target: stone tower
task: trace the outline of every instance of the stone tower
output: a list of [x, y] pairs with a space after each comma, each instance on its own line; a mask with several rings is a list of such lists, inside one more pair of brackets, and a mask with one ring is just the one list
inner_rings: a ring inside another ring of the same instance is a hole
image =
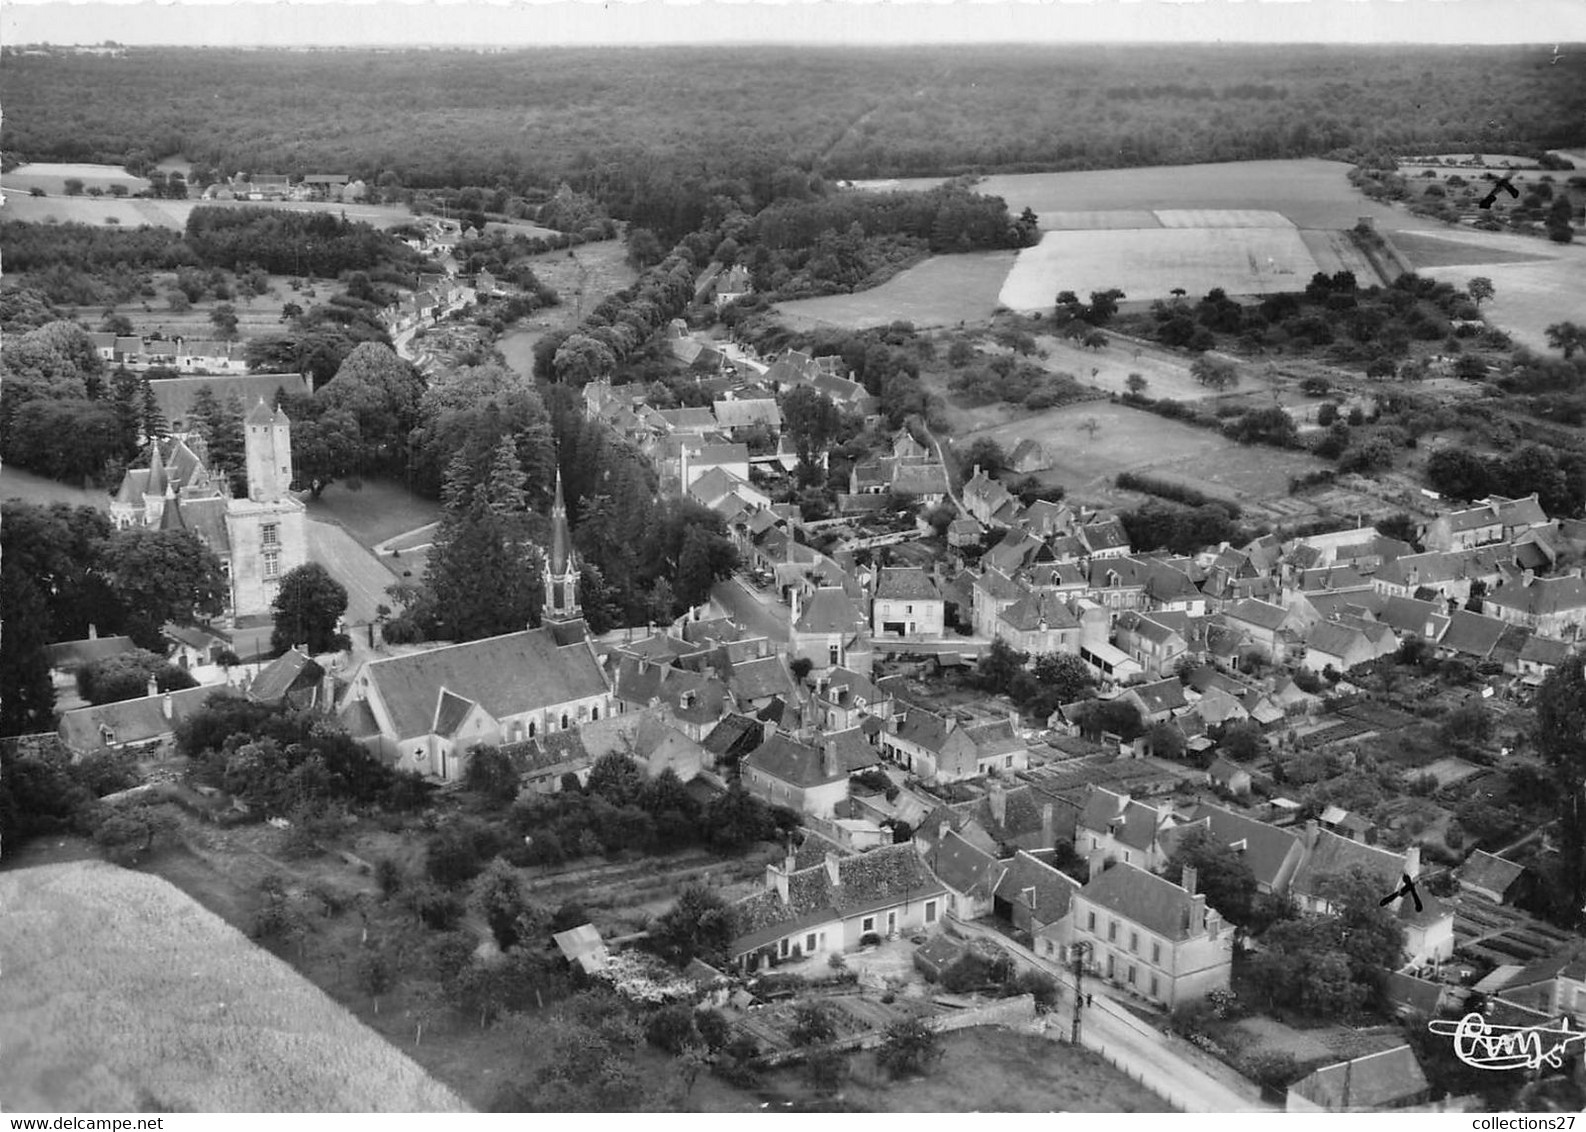
[[165, 469], [158, 440], [150, 441], [151, 454], [148, 478], [143, 493], [143, 521], [145, 525], [155, 526], [160, 523], [169, 482]]
[[552, 530], [551, 550], [547, 561], [542, 622], [566, 622], [582, 619], [578, 596], [579, 572], [573, 553], [567, 522], [560, 471], [558, 468], [551, 516]]
[[290, 434], [290, 422], [282, 410], [277, 409], [272, 413], [261, 397], [256, 405], [247, 415], [244, 422], [246, 471], [249, 499], [255, 501], [270, 501], [282, 499], [288, 495], [292, 477]]

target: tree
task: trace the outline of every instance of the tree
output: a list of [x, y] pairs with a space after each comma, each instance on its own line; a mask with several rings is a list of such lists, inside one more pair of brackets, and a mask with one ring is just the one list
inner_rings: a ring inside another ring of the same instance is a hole
[[1141, 373], [1130, 373], [1126, 380], [1126, 386], [1129, 393], [1135, 396], [1143, 396], [1149, 384], [1148, 380]]
[[762, 803], [735, 783], [725, 794], [718, 795], [708, 804], [704, 821], [712, 846], [722, 852], [737, 853], [762, 840], [775, 836], [776, 826], [771, 814]]
[[346, 635], [337, 631], [337, 625], [349, 606], [347, 590], [320, 563], [310, 562], [294, 568], [283, 577], [271, 607], [274, 620], [271, 642], [272, 649], [277, 655], [297, 645], [305, 644], [310, 655], [351, 648]]
[[876, 1052], [876, 1063], [896, 1078], [924, 1073], [943, 1056], [938, 1033], [917, 1017], [896, 1021], [889, 1026], [882, 1044]]
[[1208, 905], [1215, 909], [1230, 923], [1241, 928], [1250, 929], [1258, 885], [1252, 870], [1241, 855], [1203, 830], [1194, 830], [1175, 845], [1163, 875], [1182, 884], [1182, 869], [1187, 866], [1196, 869], [1198, 892], [1205, 894]]
[[375, 1012], [379, 1014], [379, 998], [394, 988], [397, 977], [397, 966], [389, 952], [383, 948], [371, 946], [360, 951], [356, 965], [356, 975], [360, 988], [369, 995]]
[[997, 694], [1003, 694], [1008, 691], [1016, 675], [1023, 670], [1028, 654], [1014, 650], [1007, 642], [999, 638], [983, 653], [977, 662], [974, 677], [976, 684], [984, 690]]
[[1091, 670], [1077, 655], [1070, 653], [1049, 653], [1036, 656], [1033, 663], [1033, 675], [1043, 689], [1052, 693], [1059, 704], [1076, 702], [1094, 686], [1095, 680]]
[[315, 398], [327, 410], [345, 410], [356, 418], [367, 457], [372, 460], [392, 459], [404, 452], [408, 431], [418, 422], [418, 404], [424, 386], [413, 366], [382, 344], [362, 342], [346, 354], [331, 379], [316, 391]]
[[794, 1011], [794, 1024], [789, 1036], [796, 1046], [824, 1045], [836, 1039], [838, 1033], [835, 1019], [826, 1003], [816, 1000], [798, 1003]]
[[718, 894], [703, 885], [690, 885], [682, 891], [673, 906], [650, 925], [650, 942], [662, 955], [680, 967], [697, 957], [713, 965], [727, 961], [727, 951], [735, 933], [731, 912]]
[[781, 405], [784, 429], [793, 442], [799, 457], [804, 482], [812, 484], [820, 456], [826, 452], [836, 437], [841, 424], [840, 415], [836, 407], [826, 396], [809, 386], [799, 386], [784, 396]]
[[526, 899], [517, 870], [497, 856], [473, 882], [470, 899], [471, 907], [486, 921], [499, 948], [507, 952], [521, 941], [524, 927], [536, 919], [536, 912]]
[[1090, 305], [1083, 316], [1085, 320], [1095, 326], [1103, 326], [1117, 314], [1119, 300], [1126, 298], [1125, 292], [1115, 288], [1090, 293]]
[[1558, 666], [1544, 681], [1536, 696], [1536, 722], [1537, 749], [1551, 772], [1561, 833], [1560, 862], [1569, 901], [1558, 903], [1571, 910], [1570, 919], [1578, 922], [1582, 905], [1586, 902], [1586, 676], [1579, 661]]
[[78, 196], [83, 194], [84, 190], [84, 183], [81, 179], [75, 178], [66, 178], [63, 183], [63, 187], [64, 191], [67, 196]]
[[838, 1092], [848, 1074], [849, 1067], [846, 1054], [834, 1049], [819, 1049], [807, 1054], [804, 1063], [804, 1079], [817, 1094], [828, 1095]]
[[1545, 331], [1549, 345], [1555, 349], [1561, 350], [1566, 360], [1572, 358], [1575, 351], [1586, 346], [1586, 328], [1573, 322], [1565, 321], [1548, 326]]
[[1467, 284], [1466, 290], [1471, 299], [1479, 308], [1482, 302], [1492, 299], [1495, 294], [1495, 288], [1491, 278], [1478, 276], [1470, 279]]
[[1222, 390], [1238, 384], [1238, 370], [1231, 362], [1209, 358], [1203, 355], [1195, 360], [1191, 366], [1191, 374], [1199, 383], [1218, 390]]
[[647, 228], [637, 227], [629, 229], [627, 239], [627, 262], [641, 272], [661, 261], [665, 255], [665, 250], [653, 231]]
[[113, 533], [105, 547], [103, 563], [111, 584], [128, 610], [127, 632], [139, 646], [154, 649], [163, 647], [162, 627], [168, 622], [184, 625], [194, 623], [198, 618], [219, 616], [224, 607], [227, 590], [219, 559], [197, 535], [187, 530], [159, 530], [152, 528], [132, 528]]
[[472, 748], [463, 780], [466, 788], [498, 804], [509, 804], [517, 797], [520, 787], [520, 775], [511, 757], [495, 745], [483, 744]]
[[1266, 753], [1266, 745], [1259, 726], [1248, 721], [1235, 721], [1224, 726], [1218, 741], [1218, 749], [1229, 758], [1241, 762], [1254, 760]]
[[1176, 760], [1183, 758], [1185, 751], [1185, 741], [1182, 732], [1167, 720], [1152, 725], [1145, 735], [1155, 757]]
[[995, 478], [1007, 469], [1008, 464], [1007, 455], [999, 444], [990, 437], [981, 437], [972, 442], [963, 452], [960, 462], [967, 468], [979, 468], [985, 475]]
[[578, 387], [611, 374], [616, 367], [617, 358], [611, 348], [603, 342], [586, 334], [574, 332], [556, 349], [552, 365], [555, 378], [558, 382]]
[[223, 339], [228, 341], [236, 336], [238, 325], [238, 317], [233, 305], [229, 303], [220, 303], [212, 310], [209, 316], [209, 320]]
[[198, 682], [184, 669], [167, 661], [164, 657], [145, 649], [139, 649], [132, 652], [102, 659], [84, 666], [77, 674], [77, 684], [80, 695], [91, 704], [97, 705], [144, 697], [148, 694], [149, 680], [154, 679], [158, 691], [165, 692], [196, 687]]

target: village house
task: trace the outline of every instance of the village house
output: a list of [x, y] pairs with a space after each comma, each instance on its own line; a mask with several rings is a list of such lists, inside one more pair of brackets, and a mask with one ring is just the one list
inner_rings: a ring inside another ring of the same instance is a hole
[[884, 722], [892, 717], [894, 708], [893, 700], [873, 683], [868, 676], [839, 666], [815, 679], [811, 700], [816, 724], [821, 730], [829, 732], [841, 731], [860, 726], [867, 718]]
[[1163, 834], [1175, 824], [1170, 808], [1159, 809], [1130, 797], [1101, 787], [1091, 787], [1087, 800], [1077, 819], [1074, 846], [1081, 855], [1093, 860], [1116, 861], [1155, 870], [1165, 863], [1168, 853], [1163, 844]]
[[782, 866], [767, 865], [765, 891], [736, 902], [731, 909], [736, 933], [728, 949], [731, 965], [742, 973], [752, 973], [764, 966], [798, 958], [820, 957], [857, 949], [868, 937], [887, 938], [916, 931], [936, 929], [945, 913], [947, 889], [933, 876], [911, 843], [880, 847], [860, 855], [844, 856], [828, 852], [820, 863], [799, 869], [791, 856]]
[[1169, 855], [1187, 838], [1201, 831], [1216, 843], [1231, 848], [1251, 870], [1260, 893], [1286, 894], [1292, 879], [1304, 858], [1304, 845], [1301, 839], [1290, 831], [1250, 818], [1212, 803], [1202, 803], [1192, 810], [1184, 824], [1163, 833], [1162, 842]]
[[1565, 1015], [1578, 1027], [1586, 1023], [1586, 954], [1577, 942], [1559, 953], [1527, 965], [1517, 972], [1499, 989], [1498, 994], [1503, 1001], [1526, 1007], [1552, 1017]]
[[1518, 893], [1525, 870], [1524, 866], [1478, 849], [1473, 852], [1458, 871], [1459, 885], [1462, 892], [1471, 893], [1498, 904], [1510, 904]]
[[1224, 611], [1222, 615], [1226, 624], [1240, 634], [1266, 659], [1279, 664], [1287, 658], [1288, 642], [1284, 634], [1294, 626], [1289, 610], [1280, 605], [1251, 599], [1239, 602]]
[[809, 746], [780, 732], [772, 736], [740, 762], [740, 776], [746, 791], [770, 805], [782, 806], [821, 818], [831, 818], [837, 805], [848, 798], [849, 770], [830, 737], [817, 746]]
[[1073, 895], [1068, 916], [1038, 932], [1039, 938], [1055, 938], [1066, 962], [1078, 951], [1089, 972], [1167, 1009], [1202, 999], [1213, 990], [1228, 990], [1231, 978], [1233, 931], [1197, 890], [1196, 870], [1185, 867], [1181, 884], [1174, 884], [1136, 865], [1119, 863], [1105, 869], [1095, 868], [1088, 883]]
[[1139, 710], [1142, 722], [1146, 726], [1166, 721], [1187, 710], [1190, 706], [1184, 692], [1184, 684], [1175, 676], [1162, 679], [1152, 683], [1135, 685], [1125, 689], [1117, 698], [1118, 702], [1131, 703]]
[[1391, 627], [1356, 618], [1341, 618], [1336, 621], [1319, 621], [1311, 626], [1305, 637], [1301, 666], [1318, 674], [1329, 668], [1341, 674], [1396, 650], [1399, 642]]
[[[1081, 888], [1080, 884], [1048, 862], [1023, 849], [1015, 852], [994, 893], [994, 910], [998, 916], [1011, 922], [1015, 929], [1034, 939], [1049, 925], [1057, 923], [1068, 914], [1074, 896]], [[1047, 957], [1053, 957], [1057, 949], [1056, 939], [1045, 935]]]
[[1011, 495], [1003, 484], [986, 473], [980, 466], [976, 464], [972, 477], [962, 486], [961, 495], [964, 506], [976, 520], [988, 526], [1003, 527], [1011, 526], [1016, 513], [1021, 507], [1017, 499]]
[[234, 694], [224, 687], [202, 686], [62, 712], [56, 732], [68, 748], [79, 755], [171, 743], [178, 724], [202, 711], [213, 696]]
[[1213, 759], [1207, 770], [1207, 779], [1210, 784], [1221, 787], [1236, 795], [1248, 795], [1251, 787], [1251, 776], [1248, 770], [1219, 753]]
[[1140, 663], [1144, 673], [1151, 678], [1160, 678], [1172, 672], [1175, 666], [1189, 651], [1189, 645], [1184, 636], [1172, 626], [1151, 616], [1132, 611], [1128, 611], [1119, 615], [1115, 625], [1115, 645]]
[[789, 644], [791, 657], [808, 659], [817, 671], [841, 666], [868, 673], [871, 654], [868, 638], [868, 621], [862, 610], [841, 586], [823, 586], [804, 597], [797, 589], [793, 590]]
[[1533, 635], [1527, 639], [1518, 657], [1518, 669], [1525, 684], [1533, 686], [1539, 685], [1550, 673], [1569, 659], [1570, 646], [1563, 641]]
[[998, 622], [1002, 613], [1023, 598], [1029, 592], [1023, 585], [998, 570], [987, 569], [976, 575], [972, 575], [971, 588], [972, 597], [971, 618], [976, 635], [987, 638], [995, 638], [998, 634]]
[[645, 657], [612, 653], [605, 662], [614, 700], [619, 712], [663, 705], [678, 729], [694, 740], [703, 740], [727, 711], [728, 690], [724, 682], [710, 674], [652, 660]]
[[1540, 636], [1563, 640], [1577, 639], [1586, 620], [1586, 580], [1577, 573], [1558, 577], [1534, 577], [1517, 582], [1501, 584], [1491, 589], [1483, 600], [1483, 611], [1488, 615], [1528, 629]]
[[[1052, 653], [1078, 654], [1084, 632], [1082, 611], [1054, 591], [1028, 593], [999, 613], [994, 624], [994, 637], [1005, 642], [1016, 651], [1036, 656]], [[1105, 610], [1087, 603], [1095, 618], [1105, 618]]]
[[1132, 548], [1126, 531], [1120, 519], [1114, 518], [1096, 520], [1081, 526], [1078, 533], [1088, 548], [1090, 557], [1100, 559], [1132, 555]]
[[904, 638], [939, 638], [944, 634], [945, 604], [934, 579], [919, 567], [883, 567], [878, 571], [872, 607], [871, 631], [877, 636]]
[[1425, 525], [1420, 532], [1420, 543], [1429, 550], [1446, 551], [1460, 551], [1485, 544], [1504, 541], [1504, 525], [1497, 506], [1485, 503], [1473, 507], [1444, 513]]
[[1009, 720], [982, 722], [961, 722], [956, 715], [940, 715], [919, 707], [913, 707], [894, 719], [890, 727], [878, 735], [883, 754], [930, 784], [947, 783], [999, 772], [1005, 773], [1028, 768], [1028, 749]]
[[947, 891], [947, 913], [961, 920], [975, 920], [992, 914], [997, 890], [1009, 866], [991, 854], [971, 844], [951, 829], [945, 829], [924, 857], [931, 870]]

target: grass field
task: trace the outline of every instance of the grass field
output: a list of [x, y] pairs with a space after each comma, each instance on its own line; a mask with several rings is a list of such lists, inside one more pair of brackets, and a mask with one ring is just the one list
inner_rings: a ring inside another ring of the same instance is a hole
[[1070, 289], [1081, 296], [1111, 287], [1122, 289], [1131, 300], [1168, 298], [1172, 290], [1180, 287], [1197, 296], [1219, 286], [1231, 294], [1264, 294], [1301, 289], [1319, 268], [1299, 233], [1293, 226], [1268, 228], [1226, 226], [1047, 232], [1038, 245], [1021, 251], [1000, 292], [1001, 305], [1020, 311], [1048, 310], [1057, 292]]
[[632, 284], [638, 276], [626, 259], [626, 248], [622, 241], [613, 240], [582, 245], [576, 248], [534, 256], [529, 262], [537, 277], [557, 292], [562, 305], [543, 309], [519, 321], [494, 343], [509, 366], [525, 376], [531, 376], [534, 362], [533, 347], [543, 336], [572, 326], [603, 298]]
[[130, 174], [120, 167], [104, 164], [58, 163], [31, 163], [19, 166], [11, 172], [0, 175], [0, 188], [7, 192], [17, 191], [24, 196], [33, 188], [39, 188], [52, 195], [64, 194], [66, 179], [76, 179], [83, 182], [84, 187], [98, 187], [106, 189], [118, 184], [126, 187], [129, 193], [149, 188], [150, 181]]
[[1493, 246], [1485, 246], [1471, 242], [1463, 238], [1466, 233], [1452, 231], [1447, 233], [1396, 233], [1392, 238], [1394, 247], [1417, 269], [1451, 266], [1471, 266], [1504, 263], [1543, 262], [1552, 259], [1551, 255]]
[[[1288, 476], [1326, 466], [1325, 462], [1309, 455], [1256, 446], [1242, 447], [1210, 430], [1179, 423], [1124, 405], [1101, 401], [1060, 408], [1020, 418], [955, 439], [960, 447], [986, 435], [1010, 452], [1024, 438], [1036, 439], [1055, 458], [1052, 467], [1039, 478], [1062, 486], [1087, 500], [1107, 491], [1118, 472], [1147, 470], [1225, 497], [1242, 500], [1287, 494]], [[1093, 418], [1098, 425], [1093, 436], [1086, 423]]]
[[902, 272], [879, 287], [860, 292], [785, 302], [776, 305], [786, 322], [797, 329], [821, 325], [861, 328], [884, 325], [897, 320], [910, 321], [918, 327], [950, 326], [989, 319], [998, 305], [998, 293], [1014, 262], [1014, 252], [996, 251], [933, 257]]
[[[1463, 245], [1470, 250], [1455, 247], [1437, 254], [1464, 258], [1465, 263], [1417, 266], [1421, 274], [1464, 288], [1473, 276], [1484, 276], [1494, 281], [1495, 298], [1482, 306], [1483, 317], [1511, 334], [1516, 341], [1538, 350], [1548, 350], [1545, 328], [1553, 323], [1582, 319], [1582, 295], [1586, 290], [1586, 244], [1557, 245], [1542, 239], [1516, 235], [1462, 230], [1436, 242]], [[1416, 240], [1410, 245], [1429, 257], [1430, 241]], [[1487, 257], [1497, 254], [1505, 257], [1505, 262], [1494, 262]]]
[[48, 479], [13, 466], [0, 467], [0, 499], [19, 499], [28, 503], [46, 505], [57, 502], [89, 506], [108, 511], [111, 498], [105, 490], [77, 487]]
[[7, 958], [6, 978], [0, 982], [0, 1015], [6, 1019], [6, 1056], [0, 1059], [0, 1105], [10, 1111], [127, 1112], [155, 1103], [182, 1111], [376, 1111], [389, 1112], [468, 1111], [458, 1097], [286, 965], [164, 880], [97, 862], [75, 862], [0, 873], [0, 946]]
[[331, 483], [317, 500], [307, 500], [308, 518], [332, 522], [344, 528], [362, 545], [371, 549], [379, 543], [436, 521], [441, 513], [439, 504], [410, 492], [400, 484], [385, 480], [364, 480], [357, 491], [340, 482]]

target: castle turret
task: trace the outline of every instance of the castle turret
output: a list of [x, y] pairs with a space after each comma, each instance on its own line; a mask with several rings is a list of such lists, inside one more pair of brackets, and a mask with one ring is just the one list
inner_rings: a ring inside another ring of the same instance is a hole
[[148, 477], [143, 490], [143, 523], [151, 527], [160, 523], [164, 507], [164, 501], [170, 482], [166, 472], [158, 440], [151, 440], [150, 445], [151, 453]]
[[272, 413], [261, 397], [244, 421], [246, 469], [249, 499], [256, 501], [279, 500], [288, 494], [292, 477], [290, 438], [290, 423], [283, 410], [277, 409]]
[[572, 549], [563, 494], [560, 470], [557, 470], [554, 500], [551, 515], [552, 533], [550, 554], [547, 561], [545, 581], [545, 596], [542, 611], [542, 620], [550, 622], [574, 621], [582, 617], [578, 596], [579, 572]]

